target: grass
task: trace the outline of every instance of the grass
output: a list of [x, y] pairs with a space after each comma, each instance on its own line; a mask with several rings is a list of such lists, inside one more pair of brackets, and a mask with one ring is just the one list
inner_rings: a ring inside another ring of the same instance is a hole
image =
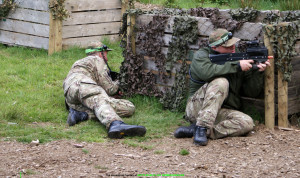
[[189, 155], [189, 151], [185, 149], [181, 149], [183, 150], [180, 150], [179, 154], [183, 156], [188, 155]]
[[[300, 4], [299, 0], [242, 0], [231, 0], [227, 1], [230, 3], [219, 5], [217, 0], [188, 0], [174, 0], [174, 5], [179, 7], [180, 8], [184, 8], [186, 9], [200, 7], [216, 7], [222, 9], [231, 9], [242, 8], [246, 6], [252, 7], [259, 10], [279, 10], [283, 11], [288, 10], [299, 10], [300, 8]], [[146, 4], [155, 4], [164, 6], [166, 3], [168, 1], [170, 2], [170, 0], [138, 0], [140, 2]], [[221, 1], [219, 0], [219, 2], [226, 2], [225, 0]], [[201, 2], [203, 1], [203, 5]]]
[[[76, 47], [48, 56], [47, 51], [20, 47], [9, 47], [0, 44], [0, 96], [1, 100], [0, 105], [0, 137], [3, 140], [15, 140], [28, 143], [39, 138], [40, 143], [44, 143], [55, 140], [64, 139], [73, 139], [78, 141], [93, 142], [104, 142], [108, 141], [106, 128], [96, 120], [90, 120], [76, 125], [72, 127], [67, 126], [66, 121], [68, 113], [65, 108], [62, 85], [63, 81], [74, 62], [79, 59], [85, 57], [84, 50]], [[184, 112], [172, 112], [164, 109], [158, 98], [137, 95], [127, 99], [134, 103], [136, 107], [136, 112], [132, 117], [123, 119], [128, 124], [144, 125], [147, 129], [146, 137], [127, 137], [122, 142], [132, 147], [138, 147], [147, 150], [153, 150], [155, 146], [150, 144], [144, 144], [154, 138], [161, 138], [172, 134], [179, 125], [189, 125], [182, 119]], [[105, 42], [110, 48], [114, 49], [108, 56], [109, 60], [108, 62], [113, 70], [118, 71], [123, 60], [122, 51], [118, 43]], [[256, 113], [254, 119], [261, 121], [259, 115]]]
[[[76, 47], [48, 56], [45, 50], [32, 49], [21, 47], [8, 47], [4, 45], [0, 45], [0, 96], [1, 100], [0, 105], [0, 137], [4, 140], [15, 140], [28, 143], [37, 139], [42, 143], [60, 139], [71, 139], [88, 142], [104, 142], [108, 141], [106, 128], [99, 123], [99, 121], [91, 120], [76, 125], [72, 127], [67, 127], [66, 120], [68, 113], [65, 108], [62, 85], [63, 81], [74, 62], [79, 59], [85, 57], [84, 50]], [[153, 149], [153, 146], [148, 146], [142, 143], [155, 138], [161, 138], [172, 133], [175, 129], [182, 121], [183, 113], [172, 112], [164, 109], [157, 98], [141, 96], [132, 96], [129, 100], [135, 104], [136, 108], [136, 112], [131, 118], [124, 118], [124, 121], [129, 124], [136, 124], [145, 126], [147, 129], [147, 133], [145, 137], [124, 138], [125, 143], [134, 146], [135, 144], [143, 149]], [[118, 43], [105, 42], [110, 48], [115, 49], [108, 54], [109, 64], [113, 70], [118, 71], [123, 59], [121, 49]]]

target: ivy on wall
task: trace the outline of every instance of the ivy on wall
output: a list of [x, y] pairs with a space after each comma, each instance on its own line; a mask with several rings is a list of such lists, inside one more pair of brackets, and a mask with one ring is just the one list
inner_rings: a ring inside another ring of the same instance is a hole
[[69, 17], [69, 13], [67, 9], [66, 9], [64, 4], [65, 2], [65, 0], [53, 0], [49, 2], [49, 8], [51, 15], [52, 13], [53, 19], [62, 20], [63, 20]]
[[[188, 89], [187, 88], [187, 82], [188, 66], [186, 62], [189, 49], [189, 45], [194, 43], [198, 38], [198, 21], [194, 18], [187, 16], [175, 17], [174, 21], [172, 41], [170, 42], [168, 50], [166, 67], [167, 71], [168, 71], [172, 71], [174, 64], [180, 60], [181, 61], [181, 65], [180, 69], [176, 72], [174, 85], [164, 93], [163, 97], [159, 100], [163, 103], [164, 107], [173, 110], [183, 110], [182, 104], [186, 98]], [[170, 77], [172, 73], [170, 72]]]
[[14, 10], [17, 6], [15, 2], [15, 0], [3, 0], [2, 4], [0, 6], [0, 20], [1, 20], [7, 17], [9, 13], [10, 12]]
[[[267, 35], [270, 39], [270, 43], [272, 44], [275, 57], [276, 60], [277, 58], [276, 64], [277, 68], [283, 73], [283, 80], [287, 81], [291, 81], [292, 67], [291, 63], [292, 57], [296, 55], [295, 50], [295, 45], [297, 41], [298, 33], [300, 33], [300, 31], [299, 24], [296, 22], [292, 22], [294, 23], [289, 23], [287, 26], [278, 28], [278, 27], [277, 23], [271, 26], [266, 26], [263, 28], [265, 35]], [[280, 40], [281, 44], [280, 46], [279, 42]]]

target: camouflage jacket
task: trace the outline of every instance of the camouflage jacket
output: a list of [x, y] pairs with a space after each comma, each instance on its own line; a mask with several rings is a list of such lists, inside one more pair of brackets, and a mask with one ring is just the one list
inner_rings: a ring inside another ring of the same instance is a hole
[[118, 90], [119, 81], [112, 81], [111, 77], [109, 75], [109, 70], [107, 65], [104, 60], [98, 56], [89, 56], [75, 62], [72, 67], [64, 81], [63, 85], [64, 91], [64, 95], [66, 96], [68, 90], [71, 85], [75, 82], [92, 84], [100, 86], [105, 90], [108, 95], [114, 95]]
[[230, 85], [229, 94], [225, 101], [224, 100], [223, 107], [235, 109], [240, 109], [241, 105], [240, 96], [255, 97], [259, 96], [263, 92], [264, 82], [263, 72], [259, 72], [258, 70], [250, 70], [246, 72], [242, 72], [239, 68], [239, 61], [230, 62], [226, 62], [224, 65], [220, 65], [212, 63], [209, 58], [209, 54], [214, 52], [209, 48], [202, 48], [195, 53], [192, 60], [192, 64], [190, 65], [190, 69], [191, 75], [194, 79], [200, 81], [204, 81], [203, 84], [196, 83], [190, 80], [190, 90], [189, 96], [192, 96], [199, 88], [203, 86], [205, 82], [209, 82], [216, 78], [220, 77], [224, 77], [228, 80]]

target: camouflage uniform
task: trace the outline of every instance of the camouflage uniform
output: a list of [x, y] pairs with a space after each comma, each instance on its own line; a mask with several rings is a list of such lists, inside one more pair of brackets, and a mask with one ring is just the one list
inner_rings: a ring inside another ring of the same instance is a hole
[[192, 122], [204, 127], [208, 128], [209, 132], [209, 137], [213, 139], [218, 139], [227, 136], [238, 136], [247, 133], [252, 130], [254, 125], [251, 117], [243, 113], [236, 110], [231, 109], [221, 108], [224, 101], [228, 97], [229, 84], [227, 79], [223, 78], [218, 78], [208, 83], [204, 84], [193, 96], [189, 98], [186, 109], [186, 114], [188, 119]]
[[72, 108], [76, 110], [81, 111], [87, 112], [90, 118], [97, 117], [102, 124], [108, 128], [111, 122], [115, 120], [123, 120], [119, 117], [126, 116], [130, 116], [134, 113], [135, 109], [134, 105], [130, 101], [122, 99], [117, 99], [109, 97], [117, 93], [119, 81], [113, 81], [109, 75], [109, 70], [104, 60], [98, 56], [89, 56], [80, 60], [79, 60], [74, 63], [65, 80], [63, 85], [64, 91], [64, 95], [66, 99], [66, 103]]
[[[256, 97], [260, 95], [263, 90], [263, 72], [259, 72], [258, 70], [251, 70], [244, 72], [240, 70], [239, 61], [227, 62], [223, 65], [218, 65], [211, 62], [208, 55], [215, 52], [209, 48], [202, 48], [195, 53], [190, 67], [190, 71], [192, 79], [190, 81], [190, 91], [189, 98], [186, 109], [186, 115], [188, 120], [196, 124], [196, 125], [208, 128], [209, 138], [216, 139], [228, 136], [237, 136], [245, 134], [252, 130], [254, 125], [251, 117], [237, 110], [241, 109], [241, 94], [250, 97]], [[237, 39], [233, 38], [234, 39], [223, 44], [229, 46], [236, 43]], [[218, 36], [218, 39], [210, 39], [210, 43], [219, 40], [220, 34], [212, 34], [211, 37]], [[226, 30], [216, 32], [223, 34]]]

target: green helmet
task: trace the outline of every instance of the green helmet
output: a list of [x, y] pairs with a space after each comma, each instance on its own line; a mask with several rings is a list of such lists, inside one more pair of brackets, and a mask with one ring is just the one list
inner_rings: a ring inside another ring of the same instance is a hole
[[86, 54], [90, 54], [96, 52], [108, 51], [112, 51], [112, 49], [111, 49], [107, 46], [100, 42], [92, 42], [89, 46], [85, 51]]
[[233, 45], [241, 39], [233, 37], [232, 33], [227, 31], [226, 29], [221, 29], [221, 28], [216, 30], [209, 35], [209, 46], [212, 47], [220, 46], [220, 45], [224, 47], [229, 47]]

